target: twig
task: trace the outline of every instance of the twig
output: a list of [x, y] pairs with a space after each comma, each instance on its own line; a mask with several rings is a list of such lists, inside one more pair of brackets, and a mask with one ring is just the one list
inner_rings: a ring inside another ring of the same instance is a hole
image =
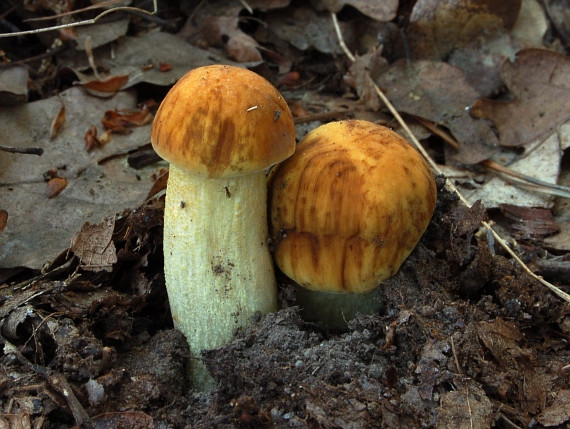
[[28, 154], [41, 156], [43, 154], [44, 150], [41, 148], [20, 148], [10, 147], [0, 146], [0, 151], [11, 153]]
[[154, 11], [150, 12], [140, 8], [124, 6], [114, 8], [104, 11], [92, 19], [59, 25], [33, 30], [10, 33], [0, 33], [0, 38], [5, 37], [10, 37], [42, 33], [42, 32], [53, 31], [67, 28], [94, 24], [103, 17], [111, 13], [121, 11], [136, 11], [146, 15], [154, 15], [157, 11], [157, 0], [153, 0]]
[[[63, 375], [53, 372], [41, 366], [34, 364], [24, 357], [17, 347], [10, 343], [0, 333], [0, 343], [4, 343], [4, 354], [14, 354], [20, 363], [29, 369], [37, 373], [48, 382], [51, 387], [64, 397], [72, 413], [78, 427], [91, 422], [90, 418], [81, 404], [75, 395], [71, 387], [66, 379]], [[4, 319], [0, 323], [0, 328], [4, 325]]]
[[453, 336], [450, 336], [452, 351], [454, 357], [454, 361], [457, 368], [458, 374], [462, 375], [462, 371], [460, 366], [459, 363], [457, 355], [453, 338]]
[[[369, 75], [367, 77], [374, 88], [377, 94], [404, 130], [418, 151], [421, 153], [432, 168], [438, 174], [443, 174], [441, 170], [423, 147], [409, 128], [399, 113]], [[557, 296], [570, 303], [570, 295], [545, 280], [531, 271], [527, 266], [515, 253], [502, 238], [493, 229], [486, 221], [481, 221], [481, 224], [490, 231], [498, 242], [521, 267], [527, 274], [547, 287]], [[331, 13], [333, 22], [340, 45], [350, 59], [354, 60], [354, 56], [350, 52], [343, 41], [343, 37], [338, 24], [335, 13]], [[450, 191], [455, 193], [463, 204], [471, 209], [471, 205], [463, 196], [451, 182], [445, 177], [445, 185]]]
[[479, 163], [481, 165], [500, 174], [510, 176], [511, 178], [518, 179], [517, 182], [521, 182], [524, 184], [529, 184], [548, 189], [548, 192], [537, 189], [537, 191], [559, 196], [566, 198], [570, 198], [570, 188], [555, 184], [549, 183], [533, 177], [522, 174], [491, 160], [486, 160]]

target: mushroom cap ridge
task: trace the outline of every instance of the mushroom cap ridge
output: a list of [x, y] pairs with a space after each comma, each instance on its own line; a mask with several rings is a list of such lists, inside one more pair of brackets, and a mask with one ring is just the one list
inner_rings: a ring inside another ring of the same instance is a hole
[[227, 65], [213, 65], [193, 69], [180, 79], [169, 92], [157, 111], [152, 128], [151, 141], [156, 152], [163, 158], [180, 168], [201, 176], [213, 178], [227, 178], [259, 172], [289, 157], [295, 151], [295, 128], [289, 108], [280, 93], [265, 79], [249, 70]]
[[406, 140], [387, 128], [365, 121], [354, 120], [330, 123], [313, 130], [300, 142], [294, 155], [274, 169], [269, 179], [270, 235], [276, 244], [275, 261], [285, 274], [307, 289], [343, 293], [365, 293], [375, 288], [382, 281], [394, 275], [420, 239], [430, 221], [436, 202], [436, 188], [434, 178], [425, 160]]

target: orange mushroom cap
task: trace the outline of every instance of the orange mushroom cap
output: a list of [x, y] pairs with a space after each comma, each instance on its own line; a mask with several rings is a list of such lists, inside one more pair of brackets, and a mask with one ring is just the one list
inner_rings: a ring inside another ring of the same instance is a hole
[[289, 157], [295, 151], [295, 129], [289, 108], [280, 93], [265, 79], [249, 70], [227, 65], [212, 65], [191, 70], [175, 84], [165, 98], [155, 116], [151, 138], [154, 149], [163, 158], [180, 168], [198, 175], [213, 178], [228, 178], [261, 171]]
[[436, 202], [436, 185], [428, 165], [420, 154], [404, 139], [390, 129], [365, 121], [353, 120], [326, 124], [312, 131], [300, 142], [294, 155], [274, 169], [269, 179], [270, 223], [270, 235], [275, 242], [276, 248], [274, 256], [276, 263], [285, 274], [307, 289], [343, 293], [365, 293], [375, 288], [381, 281], [393, 276], [414, 248], [429, 224]]

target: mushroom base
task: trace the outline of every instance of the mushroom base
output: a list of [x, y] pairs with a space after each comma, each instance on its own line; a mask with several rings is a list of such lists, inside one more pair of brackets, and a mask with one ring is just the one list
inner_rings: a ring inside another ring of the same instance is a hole
[[165, 206], [164, 241], [165, 279], [174, 325], [187, 339], [192, 357], [190, 361], [191, 372], [190, 376], [194, 389], [201, 390], [213, 386], [213, 381], [200, 359], [202, 350], [220, 347], [231, 340], [236, 329], [247, 327], [258, 313], [265, 314], [277, 310], [277, 291], [272, 262], [268, 247], [265, 171], [229, 179], [214, 179], [195, 176], [171, 165]]
[[346, 331], [348, 327], [348, 322], [359, 314], [366, 315], [370, 315], [379, 310], [382, 305], [377, 296], [377, 288], [366, 294], [337, 293], [313, 291], [305, 288], [295, 283], [297, 299], [295, 304], [300, 306], [301, 309], [300, 314], [304, 321], [320, 322], [332, 329], [339, 331]]

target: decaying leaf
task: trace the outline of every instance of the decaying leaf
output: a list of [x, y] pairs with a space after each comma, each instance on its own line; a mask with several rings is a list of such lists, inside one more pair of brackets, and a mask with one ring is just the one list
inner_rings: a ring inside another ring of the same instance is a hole
[[86, 132], [84, 138], [86, 151], [89, 152], [94, 148], [101, 145], [101, 142], [99, 141], [97, 137], [98, 131], [95, 125], [92, 125]]
[[62, 106], [59, 110], [58, 114], [55, 116], [50, 127], [50, 139], [53, 140], [57, 135], [57, 134], [65, 122], [65, 106]]
[[[127, 153], [149, 143], [150, 124], [132, 128], [133, 132], [128, 135], [115, 135], [112, 143], [87, 152], [83, 140], [85, 131], [93, 124], [99, 123], [107, 110], [136, 108], [136, 95], [131, 91], [120, 91], [110, 98], [91, 97], [82, 87], [72, 87], [58, 96], [5, 109], [0, 109], [0, 134], [13, 146], [19, 148], [30, 147], [30, 142], [44, 150], [44, 155], [32, 159], [20, 154], [0, 153], [0, 182], [13, 184], [0, 187], [1, 208], [11, 214], [0, 241], [0, 268], [23, 267], [41, 269], [46, 260], [53, 260], [69, 247], [71, 237], [86, 221], [97, 222], [110, 213], [117, 213], [126, 208], [138, 206], [145, 198], [153, 183], [152, 174], [159, 170], [158, 166], [150, 166], [136, 171], [126, 164]], [[69, 182], [67, 188], [56, 198], [44, 198], [38, 211], [38, 196], [45, 195], [46, 183], [43, 174], [54, 168], [48, 179], [58, 176], [65, 177]], [[60, 109], [63, 103], [66, 108], [66, 124], [52, 141], [49, 130], [55, 112]], [[102, 159], [108, 159], [103, 164], [98, 162]], [[30, 127], [30, 117], [35, 121]]]
[[509, 365], [514, 364], [515, 360], [523, 357], [532, 358], [532, 351], [519, 347], [518, 342], [524, 337], [516, 326], [498, 318], [491, 322], [480, 321], [478, 331], [479, 338], [497, 360], [505, 365]]
[[411, 54], [414, 59], [442, 59], [454, 49], [464, 47], [471, 44], [479, 44], [483, 41], [495, 38], [507, 33], [514, 25], [521, 6], [521, 0], [508, 0], [499, 2], [492, 0], [418, 0], [414, 6], [410, 19], [410, 24], [408, 30]]
[[562, 390], [557, 392], [553, 403], [542, 412], [536, 419], [540, 424], [547, 427], [558, 426], [569, 420], [570, 420], [570, 390]]
[[494, 420], [493, 407], [491, 402], [482, 387], [476, 383], [469, 380], [465, 382], [459, 381], [455, 383], [456, 387], [453, 391], [445, 393], [441, 399], [440, 405], [437, 409], [437, 427], [441, 429], [483, 429], [490, 428]]
[[[313, 47], [319, 52], [341, 54], [343, 53], [342, 49], [338, 43], [336, 34], [329, 13], [317, 12], [307, 7], [298, 7], [293, 10], [287, 9], [284, 11], [273, 11], [268, 14], [267, 19], [270, 30], [300, 50], [306, 50]], [[351, 47], [353, 43], [353, 37], [351, 28], [344, 22], [339, 22], [340, 27], [347, 45]]]
[[459, 151], [453, 155], [459, 161], [466, 164], [474, 164], [489, 158], [498, 148], [497, 139], [491, 128], [489, 123], [472, 118], [469, 113], [469, 108], [479, 98], [478, 94], [466, 81], [462, 71], [457, 68], [444, 63], [432, 61], [417, 61], [409, 64], [403, 59], [393, 64], [386, 72], [381, 74], [376, 80], [377, 85], [384, 90], [388, 98], [400, 112], [404, 112], [428, 119], [432, 121], [447, 126], [459, 144]]
[[511, 232], [514, 238], [518, 240], [536, 240], [557, 233], [560, 229], [550, 209], [521, 207], [509, 204], [501, 204], [500, 207], [502, 212], [511, 223]]
[[86, 77], [76, 72], [81, 79], [83, 86], [92, 94], [97, 96], [106, 97], [112, 96], [116, 92], [121, 89], [126, 85], [129, 80], [129, 75], [121, 75], [111, 76], [103, 80], [99, 80], [91, 78]]
[[538, 139], [546, 139], [556, 128], [570, 120], [570, 62], [568, 57], [551, 51], [538, 49], [526, 49], [518, 52], [514, 63], [506, 62], [503, 66], [501, 75], [506, 85], [516, 98], [513, 102], [503, 102], [485, 99], [479, 100], [472, 109], [473, 115], [480, 118], [485, 118], [494, 122], [500, 134], [500, 144], [506, 146], [520, 146]]
[[106, 111], [102, 121], [104, 128], [114, 133], [122, 134], [131, 132], [128, 128], [135, 126], [141, 126], [149, 124], [152, 120], [152, 115], [146, 106], [141, 109], [118, 109]]
[[159, 62], [159, 71], [162, 72], [166, 72], [171, 70], [172, 68], [172, 64], [167, 63]]
[[53, 198], [60, 194], [68, 185], [68, 179], [60, 177], [55, 177], [48, 181], [46, 188], [46, 196], [49, 198]]
[[381, 55], [381, 51], [374, 49], [362, 56], [357, 56], [349, 71], [349, 75], [345, 76], [345, 81], [356, 89], [358, 95], [361, 102], [374, 111], [378, 111], [382, 105], [373, 85], [373, 81], [370, 75], [372, 69], [375, 74], [373, 78], [389, 67], [388, 63]]
[[111, 272], [113, 264], [117, 262], [116, 248], [112, 240], [115, 222], [115, 216], [111, 215], [104, 218], [101, 223], [93, 225], [88, 222], [72, 237], [70, 249], [80, 258], [82, 268], [88, 271], [98, 271], [103, 270]]

